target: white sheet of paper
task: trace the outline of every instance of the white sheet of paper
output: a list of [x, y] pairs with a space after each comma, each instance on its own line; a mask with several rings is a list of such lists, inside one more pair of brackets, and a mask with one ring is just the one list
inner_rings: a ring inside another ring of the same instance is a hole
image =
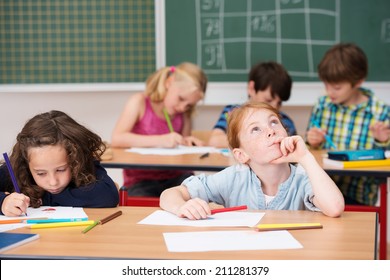
[[17, 223], [13, 224], [0, 224], [0, 232], [4, 232], [20, 228], [28, 226], [28, 224], [24, 223]]
[[251, 231], [212, 231], [190, 232], [181, 232], [165, 233], [163, 234], [166, 246], [169, 252], [194, 252], [217, 251], [253, 250], [264, 250], [287, 249], [298, 249], [304, 247], [286, 230], [280, 231], [258, 232], [253, 230]]
[[42, 218], [49, 218], [53, 219], [66, 218], [88, 218], [87, 214], [84, 212], [83, 208], [79, 207], [72, 207], [54, 206], [56, 207], [50, 206], [42, 206], [38, 208], [27, 207], [27, 216], [24, 215], [16, 217], [9, 217], [0, 215], [0, 220], [8, 220], [21, 219]]
[[237, 211], [218, 213], [210, 216], [206, 219], [200, 220], [190, 220], [186, 218], [180, 218], [173, 214], [169, 212], [162, 210], [157, 210], [139, 222], [137, 224], [156, 225], [168, 225], [183, 226], [206, 227], [224, 227], [228, 226], [233, 227], [252, 227], [259, 223], [265, 213], [255, 212]]
[[[0, 220], [10, 220], [21, 219], [25, 220], [35, 218], [41, 218], [58, 219], [65, 218], [63, 219], [72, 218], [88, 218], [87, 214], [84, 212], [83, 208], [79, 207], [70, 207], [54, 206], [56, 207], [50, 206], [44, 206], [37, 208], [30, 208], [32, 207], [27, 208], [27, 216], [9, 217], [0, 215]], [[8, 231], [14, 229], [27, 226], [27, 224], [23, 223], [17, 223], [13, 224], [0, 224], [0, 232]]]
[[221, 150], [217, 149], [213, 147], [202, 146], [179, 146], [175, 148], [134, 148], [126, 149], [127, 152], [131, 152], [143, 154], [148, 155], [148, 154], [157, 155], [172, 155], [193, 154], [215, 153], [221, 153]]

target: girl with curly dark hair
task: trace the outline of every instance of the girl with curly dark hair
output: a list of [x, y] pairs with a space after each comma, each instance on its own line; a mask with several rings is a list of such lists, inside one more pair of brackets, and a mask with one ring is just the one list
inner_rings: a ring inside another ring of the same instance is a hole
[[16, 216], [26, 213], [27, 207], [54, 206], [95, 207], [116, 207], [119, 201], [119, 196], [115, 184], [99, 162], [106, 148], [102, 140], [99, 136], [80, 124], [62, 111], [51, 111], [37, 115], [28, 121], [18, 135], [10, 157], [10, 161], [16, 176], [17, 181], [21, 189], [21, 193], [14, 192], [13, 186], [5, 164], [0, 165], [0, 213], [7, 216]]

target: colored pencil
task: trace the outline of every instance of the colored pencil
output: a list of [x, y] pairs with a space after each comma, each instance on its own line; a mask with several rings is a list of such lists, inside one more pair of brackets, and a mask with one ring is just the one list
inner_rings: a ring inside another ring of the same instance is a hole
[[14, 188], [17, 193], [21, 193], [20, 189], [18, 184], [14, 173], [9, 159], [7, 153], [3, 153], [3, 156], [7, 166]]
[[121, 215], [122, 215], [122, 211], [118, 211], [102, 219], [97, 221], [94, 223], [90, 225], [82, 231], [82, 233], [86, 233], [92, 229], [99, 224], [103, 225], [104, 224]]
[[213, 209], [211, 210], [211, 214], [214, 214], [224, 212], [235, 211], [242, 210], [246, 210], [247, 208], [246, 204], [241, 206], [231, 207], [225, 208]]
[[258, 231], [264, 231], [283, 230], [288, 230], [307, 229], [316, 229], [323, 228], [323, 226], [319, 223], [288, 223], [284, 224], [260, 224], [254, 227]]
[[90, 225], [82, 231], [82, 233], [86, 233], [97, 225], [98, 225], [100, 221], [95, 221], [94, 223]]
[[198, 158], [202, 159], [205, 158], [209, 156], [209, 153], [208, 152], [203, 154]]
[[168, 113], [164, 107], [163, 111], [164, 115], [165, 118], [170, 132], [174, 132], [174, 130], [169, 116]]
[[122, 211], [118, 211], [100, 220], [100, 224], [104, 224], [121, 215], [122, 215]]
[[53, 228], [60, 227], [83, 226], [90, 225], [96, 222], [93, 220], [87, 220], [89, 221], [85, 221], [67, 222], [49, 223], [31, 224], [30, 227], [32, 229]]
[[28, 218], [20, 219], [21, 218], [16, 219], [2, 220], [0, 220], [0, 224], [7, 224], [20, 223], [24, 222], [28, 223], [28, 221], [38, 220], [41, 221], [48, 218], [41, 218], [34, 218], [26, 219]]
[[[334, 143], [330, 137], [329, 135], [325, 134], [324, 136], [326, 140], [330, 145], [332, 148], [337, 149], [336, 145]], [[313, 120], [314, 127], [315, 125], [316, 127], [321, 129], [321, 127], [317, 121], [315, 120]]]
[[85, 217], [86, 218], [55, 218], [37, 219], [28, 219], [25, 221], [29, 224], [46, 223], [53, 223], [64, 222], [68, 222], [85, 221], [89, 219]]

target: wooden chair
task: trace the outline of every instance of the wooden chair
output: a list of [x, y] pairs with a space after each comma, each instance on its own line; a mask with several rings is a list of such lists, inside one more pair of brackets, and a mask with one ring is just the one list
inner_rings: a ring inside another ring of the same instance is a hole
[[154, 207], [159, 207], [159, 203], [160, 201], [159, 197], [152, 197], [132, 196], [128, 196], [127, 189], [127, 188], [122, 186], [119, 190], [119, 198], [120, 196], [119, 206], [133, 206]]
[[378, 218], [380, 227], [379, 234], [379, 260], [386, 260], [387, 256], [387, 183], [383, 183], [379, 186], [380, 190], [380, 207], [376, 206], [360, 205], [345, 205], [345, 211], [364, 212], [375, 212], [378, 214]]

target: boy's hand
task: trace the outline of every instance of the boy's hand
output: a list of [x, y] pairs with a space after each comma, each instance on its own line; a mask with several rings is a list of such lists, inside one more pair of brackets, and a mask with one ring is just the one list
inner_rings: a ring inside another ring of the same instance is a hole
[[325, 136], [326, 132], [325, 131], [321, 129], [316, 127], [311, 127], [307, 132], [306, 137], [307, 141], [311, 147], [316, 148], [320, 146], [321, 144], [325, 142]]
[[389, 140], [390, 136], [390, 129], [389, 125], [388, 125], [383, 122], [378, 122], [370, 126], [370, 130], [373, 134], [374, 139], [378, 141], [379, 142], [386, 142]]
[[30, 198], [26, 195], [14, 192], [4, 198], [2, 206], [2, 211], [5, 216], [19, 216], [25, 213], [26, 213], [28, 207], [30, 202]]
[[178, 217], [185, 218], [192, 220], [206, 219], [208, 215], [211, 215], [211, 211], [209, 206], [207, 202], [203, 200], [198, 198], [194, 198], [189, 200], [179, 208], [176, 214]]

